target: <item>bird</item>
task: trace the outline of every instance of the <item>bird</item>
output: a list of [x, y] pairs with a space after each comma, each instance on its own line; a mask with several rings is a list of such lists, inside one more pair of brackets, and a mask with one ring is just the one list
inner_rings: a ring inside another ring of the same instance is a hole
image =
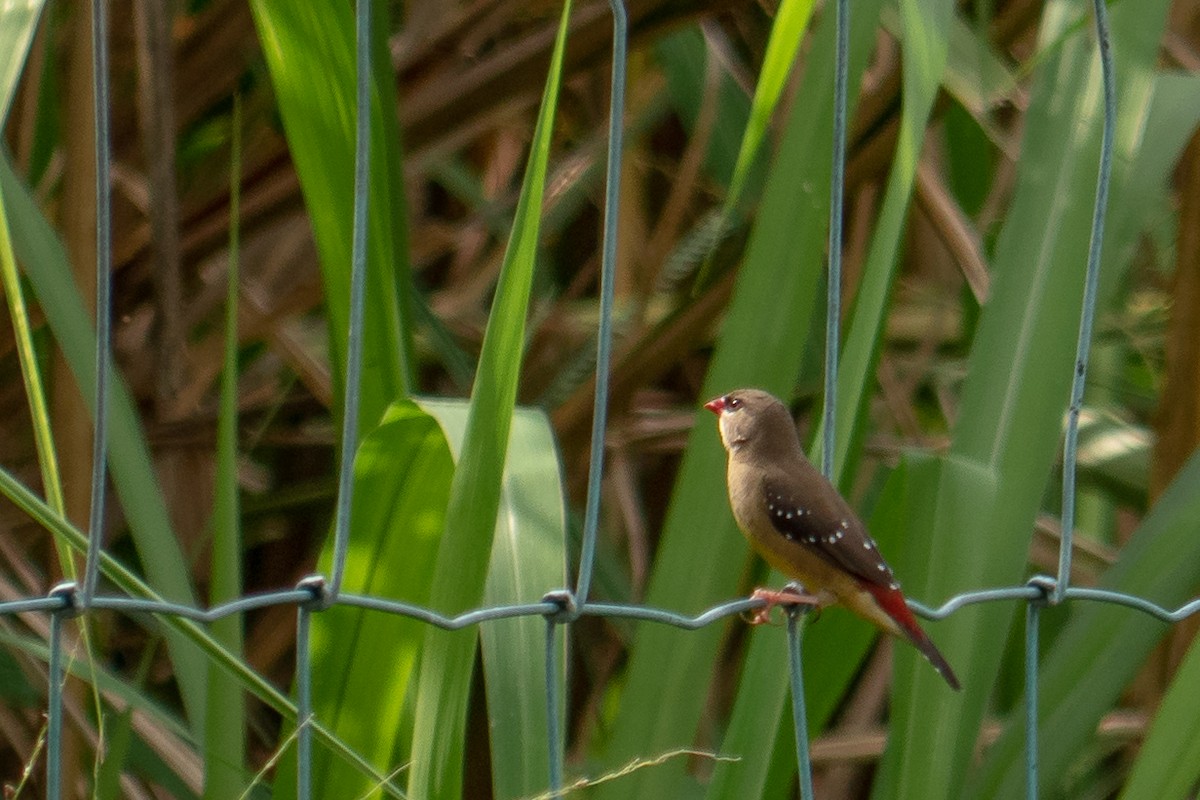
[[[838, 602], [886, 632], [912, 642], [953, 690], [961, 689], [956, 674], [910, 611], [898, 581], [863, 523], [833, 485], [805, 456], [791, 414], [781, 401], [769, 393], [756, 389], [738, 389], [707, 402], [704, 407], [717, 415], [720, 436], [727, 453], [727, 487], [734, 518], [747, 539], [772, 567], [800, 583], [817, 607]], [[798, 602], [795, 596], [761, 589], [754, 594], [769, 601], [761, 621], [774, 603]]]

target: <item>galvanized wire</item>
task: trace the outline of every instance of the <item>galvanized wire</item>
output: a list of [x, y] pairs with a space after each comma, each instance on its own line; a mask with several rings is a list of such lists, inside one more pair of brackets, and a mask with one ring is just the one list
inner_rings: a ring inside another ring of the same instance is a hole
[[95, 591], [99, 568], [99, 555], [103, 539], [108, 441], [108, 419], [111, 336], [111, 230], [109, 89], [108, 84], [107, 0], [92, 0], [93, 92], [95, 130], [96, 266], [96, 327], [94, 416], [88, 544], [82, 588], [82, 602], [85, 607]]
[[564, 755], [559, 710], [560, 709], [557, 660], [554, 656], [556, 651], [557, 632], [560, 621], [556, 615], [546, 614], [544, 671], [545, 677], [545, 692], [547, 708], [547, 741], [549, 772], [549, 787], [552, 792], [558, 792], [562, 789]]
[[799, 776], [800, 792], [802, 800], [814, 800], [814, 791], [808, 737], [802, 666], [802, 642], [804, 626], [807, 619], [808, 608], [800, 604], [787, 610], [787, 631], [789, 647], [789, 683], [794, 734]]
[[595, 387], [589, 461], [589, 469], [583, 538], [579, 570], [575, 593], [579, 606], [586, 604], [592, 576], [598, 527], [609, 387], [618, 220], [620, 171], [623, 153], [623, 111], [626, 80], [627, 16], [623, 0], [610, 0], [613, 23], [612, 66], [607, 148], [606, 183], [602, 243], [601, 282]]
[[838, 369], [841, 308], [842, 252], [844, 190], [847, 129], [847, 96], [849, 45], [849, 0], [836, 0], [836, 39], [834, 93], [832, 162], [830, 190], [830, 221], [828, 235], [828, 267], [825, 335], [823, 432], [821, 468], [825, 477], [833, 481], [836, 426]]
[[357, 0], [355, 7], [356, 51], [356, 96], [354, 198], [349, 312], [341, 446], [334, 539], [334, 549], [329, 588], [330, 597], [336, 598], [341, 588], [349, 543], [353, 490], [353, 468], [358, 442], [366, 274], [367, 270], [367, 224], [369, 211], [371, 43], [371, 0]]
[[[627, 18], [621, 1], [611, 0], [614, 32], [595, 399], [584, 532], [575, 591], [555, 590], [536, 602], [480, 608], [450, 617], [420, 605], [340, 591], [351, 527], [352, 467], [356, 444], [366, 259], [370, 127], [370, 0], [359, 0], [356, 7], [356, 144], [351, 294], [341, 461], [332, 577], [328, 585], [320, 575], [307, 578], [296, 588], [250, 595], [204, 609], [151, 597], [95, 595], [101, 560], [110, 338], [111, 210], [108, 195], [109, 151], [105, 0], [93, 0], [97, 181], [97, 308], [95, 424], [92, 507], [87, 537], [87, 564], [81, 591], [69, 583], [54, 588], [49, 596], [0, 603], [0, 616], [38, 611], [50, 614], [47, 716], [47, 798], [61, 798], [63, 644], [62, 623], [74, 614], [100, 610], [167, 615], [202, 623], [273, 606], [297, 608], [296, 712], [298, 797], [307, 800], [312, 793], [312, 667], [310, 653], [311, 615], [336, 604], [404, 616], [444, 629], [454, 630], [515, 617], [541, 616], [546, 620], [545, 671], [550, 789], [560, 793], [563, 780], [563, 695], [558, 662], [558, 629], [584, 616], [629, 619], [695, 630], [766, 605], [764, 600], [751, 598], [723, 602], [696, 615], [633, 604], [587, 602], [595, 554], [609, 384], [618, 188], [622, 151], [622, 111], [626, 79]], [[1098, 179], [1064, 452], [1063, 534], [1057, 578], [1038, 578], [1025, 585], [973, 591], [954, 596], [936, 608], [910, 600], [910, 607], [924, 619], [941, 620], [969, 605], [1009, 601], [1026, 603], [1025, 674], [1026, 795], [1037, 797], [1038, 644], [1042, 606], [1071, 600], [1124, 605], [1170, 624], [1200, 612], [1200, 598], [1172, 610], [1143, 598], [1109, 590], [1068, 586], [1073, 529], [1078, 412], [1082, 397], [1095, 309], [1104, 221], [1111, 172], [1116, 91], [1104, 0], [1093, 0], [1104, 90], [1104, 121]], [[829, 277], [826, 325], [824, 473], [831, 474], [835, 423], [845, 142], [849, 2], [837, 0], [837, 57], [829, 243]], [[789, 675], [801, 797], [813, 797], [805, 715], [801, 653], [804, 610], [788, 610]], [[380, 784], [397, 795], [388, 782]]]
[[1086, 373], [1091, 344], [1108, 196], [1111, 177], [1116, 111], [1116, 83], [1105, 0], [1093, 0], [1094, 18], [1104, 95], [1102, 139], [1077, 346], [1064, 445], [1061, 530], [1057, 584], [1050, 597], [1052, 603], [1060, 603], [1069, 584], [1075, 516], [1077, 447], [1079, 418], [1086, 381]]
[[1048, 594], [1047, 587], [1034, 583], [1030, 584], [1042, 594], [1041, 598], [1031, 600], [1026, 603], [1024, 667], [1025, 689], [1025, 706], [1024, 710], [1026, 771], [1026, 798], [1036, 798], [1038, 793], [1038, 698], [1039, 664], [1038, 658], [1041, 610]]
[[311, 613], [308, 604], [300, 604], [297, 608], [296, 681], [297, 771], [297, 800], [310, 800], [312, 792], [312, 729], [308, 722], [312, 716], [311, 671], [310, 647], [311, 641]]
[[64, 672], [62, 662], [62, 622], [71, 609], [70, 597], [74, 591], [72, 583], [52, 589], [52, 594], [58, 602], [58, 606], [50, 615], [48, 672], [47, 725], [46, 745], [47, 749], [47, 800], [58, 800], [61, 796], [61, 779], [63, 694]]

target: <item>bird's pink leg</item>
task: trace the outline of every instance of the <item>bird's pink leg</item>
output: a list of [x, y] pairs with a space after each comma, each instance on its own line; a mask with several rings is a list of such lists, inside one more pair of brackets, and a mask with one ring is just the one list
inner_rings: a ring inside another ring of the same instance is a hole
[[777, 605], [790, 608], [801, 605], [807, 605], [818, 609], [824, 604], [819, 596], [804, 593], [789, 584], [781, 590], [773, 590], [760, 587], [754, 590], [750, 599], [760, 599], [766, 601], [766, 605], [753, 611], [749, 620], [750, 624], [758, 625], [769, 622], [770, 611]]

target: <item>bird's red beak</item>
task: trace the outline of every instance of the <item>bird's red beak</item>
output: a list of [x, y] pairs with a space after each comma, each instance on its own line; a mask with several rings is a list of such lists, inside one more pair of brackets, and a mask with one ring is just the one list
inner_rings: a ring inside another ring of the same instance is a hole
[[718, 397], [704, 404], [704, 407], [719, 416], [725, 409], [726, 405], [724, 397]]

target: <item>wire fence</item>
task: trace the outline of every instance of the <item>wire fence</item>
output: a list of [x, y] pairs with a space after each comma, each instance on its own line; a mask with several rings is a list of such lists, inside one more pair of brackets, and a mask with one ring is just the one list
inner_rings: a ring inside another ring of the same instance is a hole
[[[563, 728], [557, 714], [563, 694], [554, 654], [561, 629], [584, 617], [618, 617], [695, 630], [762, 606], [764, 600], [740, 599], [723, 603], [693, 617], [664, 608], [588, 601], [598, 530], [612, 339], [618, 196], [622, 148], [622, 115], [626, 78], [627, 17], [622, 1], [611, 0], [613, 23], [612, 67], [594, 413], [580, 566], [574, 589], [555, 588], [536, 602], [479, 609], [450, 618], [426, 607], [341, 590], [351, 530], [352, 468], [357, 439], [366, 256], [369, 158], [370, 0], [356, 3], [356, 147], [350, 321], [333, 563], [330, 576], [312, 575], [295, 588], [242, 597], [206, 610], [163, 600], [146, 588], [144, 597], [96, 593], [103, 552], [100, 547], [107, 459], [107, 416], [111, 363], [111, 211], [109, 188], [108, 58], [106, 0], [92, 0], [96, 122], [97, 270], [97, 327], [94, 452], [86, 565], [81, 580], [58, 585], [46, 596], [0, 604], [0, 616], [42, 611], [50, 615], [46, 787], [49, 800], [61, 799], [64, 660], [62, 625], [71, 617], [99, 610], [166, 615], [202, 624], [272, 606], [295, 606], [297, 617], [296, 691], [298, 798], [311, 798], [313, 738], [325, 731], [312, 714], [310, 628], [312, 616], [336, 605], [406, 616], [443, 629], [460, 629], [511, 617], [540, 616], [546, 620], [545, 652], [550, 794], [563, 792]], [[1062, 532], [1057, 577], [1037, 577], [1025, 585], [962, 593], [936, 608], [909, 601], [915, 613], [928, 619], [942, 619], [971, 604], [1025, 602], [1025, 707], [1026, 797], [1037, 797], [1038, 635], [1042, 608], [1071, 600], [1121, 604], [1171, 624], [1200, 611], [1200, 598], [1172, 611], [1133, 594], [1069, 586], [1073, 537], [1078, 425], [1094, 318], [1103, 231], [1112, 162], [1116, 94], [1105, 2], [1093, 0], [1095, 30], [1102, 68], [1104, 99], [1103, 133], [1077, 349], [1063, 453]], [[837, 39], [826, 335], [823, 472], [831, 475], [835, 426], [846, 125], [849, 0], [836, 0]], [[793, 721], [801, 797], [814, 797], [804, 702], [801, 649], [805, 608], [788, 609], [787, 625]], [[400, 790], [386, 780], [380, 787], [401, 797]]]

